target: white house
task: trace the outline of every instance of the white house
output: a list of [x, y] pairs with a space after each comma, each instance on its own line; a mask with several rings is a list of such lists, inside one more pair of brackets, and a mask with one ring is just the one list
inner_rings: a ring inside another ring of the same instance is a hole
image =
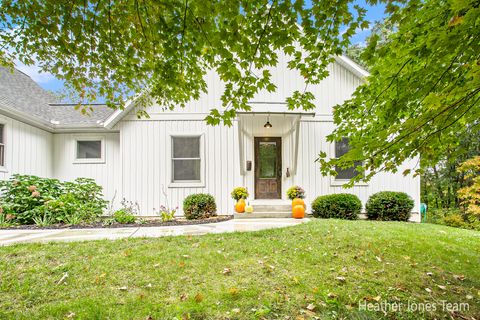
[[[213, 71], [207, 75], [208, 92], [199, 99], [191, 102], [183, 109], [163, 111], [160, 106], [148, 107], [150, 119], [138, 119], [135, 114], [135, 102], [131, 103], [123, 110], [112, 110], [103, 105], [92, 105], [94, 112], [89, 116], [83, 116], [71, 105], [61, 103], [42, 89], [26, 75], [16, 70], [12, 73], [6, 69], [0, 69], [0, 178], [5, 179], [14, 173], [29, 174], [68, 180], [78, 177], [92, 177], [103, 187], [105, 198], [109, 200], [115, 198], [117, 204], [122, 198], [139, 203], [142, 215], [153, 215], [153, 209], [166, 202], [162, 190], [166, 191], [171, 205], [181, 207], [184, 198], [193, 193], [210, 193], [215, 197], [219, 214], [233, 214], [233, 201], [229, 195], [235, 186], [246, 186], [250, 192], [250, 201], [277, 204], [286, 199], [285, 190], [293, 185], [301, 185], [306, 191], [308, 205], [318, 195], [345, 192], [356, 194], [364, 204], [370, 195], [379, 191], [405, 191], [415, 200], [414, 212], [419, 212], [420, 182], [418, 177], [402, 176], [402, 167], [396, 174], [380, 173], [369, 182], [359, 184], [349, 189], [343, 189], [342, 185], [354, 173], [350, 170], [341, 171], [336, 177], [325, 177], [320, 174], [319, 165], [315, 160], [322, 149], [332, 158], [345, 150], [345, 143], [331, 144], [326, 142], [326, 136], [333, 130], [332, 107], [350, 97], [367, 73], [346, 57], [337, 57], [335, 62], [329, 66], [330, 75], [319, 84], [308, 88], [315, 96], [316, 109], [312, 111], [288, 111], [284, 100], [295, 90], [304, 88], [303, 78], [296, 72], [287, 68], [287, 57], [280, 57], [278, 66], [271, 70], [272, 78], [278, 89], [275, 93], [262, 92], [251, 101], [252, 112], [239, 113], [232, 127], [207, 125], [204, 119], [211, 108], [220, 106], [222, 83]], [[404, 164], [405, 168], [415, 166], [417, 159]], [[414, 214], [411, 219], [419, 222], [419, 214]]]

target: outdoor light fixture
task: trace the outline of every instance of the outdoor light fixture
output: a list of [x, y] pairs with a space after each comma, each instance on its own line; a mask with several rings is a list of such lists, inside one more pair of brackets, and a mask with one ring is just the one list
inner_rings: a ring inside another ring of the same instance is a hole
[[267, 121], [264, 125], [264, 128], [272, 128], [272, 125], [269, 121], [269, 114], [267, 117]]

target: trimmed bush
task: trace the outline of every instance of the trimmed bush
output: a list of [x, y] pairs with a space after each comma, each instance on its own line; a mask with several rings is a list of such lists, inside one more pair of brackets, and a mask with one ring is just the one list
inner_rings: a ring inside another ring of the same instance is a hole
[[374, 220], [395, 221], [406, 221], [410, 218], [411, 212], [414, 206], [414, 202], [410, 196], [403, 192], [384, 191], [373, 194], [368, 200], [366, 204], [366, 212], [368, 219]]
[[183, 209], [186, 219], [201, 219], [216, 216], [216, 204], [213, 195], [200, 193], [190, 195], [185, 198], [183, 204]]
[[342, 193], [338, 194], [333, 194], [322, 196], [317, 197], [312, 203], [312, 213], [314, 217], [323, 218], [337, 218], [342, 219], [353, 220], [358, 219], [362, 206], [360, 199], [356, 196], [351, 194]]

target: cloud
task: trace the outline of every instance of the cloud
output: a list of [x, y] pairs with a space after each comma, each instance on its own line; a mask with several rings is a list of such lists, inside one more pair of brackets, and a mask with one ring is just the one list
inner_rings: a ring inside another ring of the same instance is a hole
[[57, 79], [50, 73], [46, 72], [41, 72], [41, 68], [35, 65], [31, 65], [29, 66], [25, 65], [19, 61], [16, 61], [15, 64], [16, 68], [29, 76], [36, 82], [40, 84], [44, 83], [48, 83]]

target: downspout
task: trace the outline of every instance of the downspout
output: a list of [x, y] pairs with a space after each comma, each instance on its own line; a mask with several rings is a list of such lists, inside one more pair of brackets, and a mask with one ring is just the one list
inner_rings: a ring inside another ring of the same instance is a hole
[[243, 127], [242, 129], [243, 123], [241, 117], [238, 117], [238, 128], [239, 148], [239, 159], [240, 163], [239, 164], [240, 170], [240, 174], [243, 176], [245, 176], [244, 159], [244, 146], [243, 131]]
[[294, 151], [292, 171], [292, 176], [294, 176], [296, 174], [297, 170], [298, 156], [298, 152], [299, 134], [300, 120], [300, 116], [297, 116], [296, 120], [295, 121], [295, 134]]

